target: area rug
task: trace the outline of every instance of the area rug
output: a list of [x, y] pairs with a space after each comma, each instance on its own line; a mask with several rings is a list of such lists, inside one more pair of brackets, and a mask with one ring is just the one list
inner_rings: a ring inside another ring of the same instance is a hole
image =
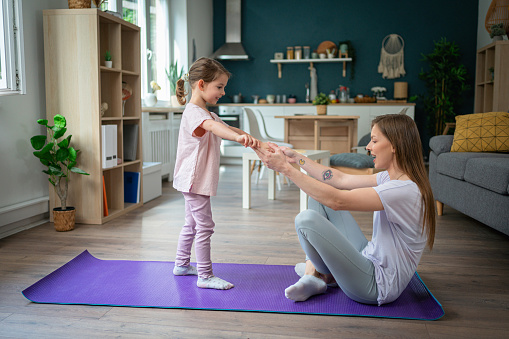
[[213, 264], [214, 274], [234, 284], [234, 288], [227, 290], [200, 289], [196, 285], [197, 276], [174, 276], [172, 272], [174, 262], [150, 261], [100, 260], [85, 250], [80, 255], [24, 290], [23, 295], [32, 302], [41, 303], [98, 305], [167, 308], [263, 312], [396, 318], [424, 320], [436, 320], [444, 315], [443, 308], [430, 292], [416, 273], [402, 295], [394, 302], [380, 306], [361, 304], [351, 300], [338, 288], [329, 288], [325, 294], [315, 296], [304, 302], [295, 302], [284, 297], [284, 289], [298, 280], [293, 266], [241, 264]]

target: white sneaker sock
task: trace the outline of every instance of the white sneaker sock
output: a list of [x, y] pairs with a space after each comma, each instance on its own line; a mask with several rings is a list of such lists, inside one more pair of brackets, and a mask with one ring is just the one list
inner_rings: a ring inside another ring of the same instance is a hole
[[178, 276], [189, 275], [198, 275], [196, 267], [190, 265], [188, 266], [177, 266], [175, 265], [173, 270], [173, 274]]
[[[295, 271], [299, 277], [303, 277], [305, 273], [306, 263], [299, 263], [295, 265]], [[338, 287], [338, 285], [336, 282], [333, 282], [326, 285], [329, 287]]]
[[208, 278], [198, 278], [197, 285], [200, 288], [208, 288], [212, 289], [225, 290], [230, 289], [234, 287], [234, 285], [222, 279], [215, 276], [212, 276]]
[[285, 296], [289, 299], [296, 301], [305, 301], [310, 297], [314, 295], [325, 293], [327, 286], [325, 282], [321, 279], [311, 275], [304, 275], [298, 282], [292, 285], [285, 289]]

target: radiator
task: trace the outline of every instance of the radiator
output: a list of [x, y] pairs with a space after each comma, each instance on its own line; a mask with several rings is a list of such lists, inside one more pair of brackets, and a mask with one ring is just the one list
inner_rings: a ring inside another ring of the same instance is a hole
[[162, 165], [161, 173], [163, 178], [167, 177], [168, 181], [172, 181], [176, 155], [176, 150], [178, 139], [178, 131], [180, 124], [180, 119], [175, 119], [171, 113], [163, 114], [144, 113], [143, 126], [144, 132], [143, 139], [143, 156], [145, 162], [160, 162]]

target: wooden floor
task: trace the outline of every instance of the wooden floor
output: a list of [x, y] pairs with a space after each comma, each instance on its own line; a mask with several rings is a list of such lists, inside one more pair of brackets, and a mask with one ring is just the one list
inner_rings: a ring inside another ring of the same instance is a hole
[[[509, 329], [509, 238], [446, 206], [443, 217], [439, 217], [434, 251], [426, 251], [418, 268], [420, 276], [444, 308], [446, 316], [436, 321], [422, 321], [355, 317], [192, 310], [34, 304], [24, 298], [21, 291], [87, 249], [99, 259], [174, 261], [176, 242], [183, 220], [183, 200], [180, 193], [174, 191], [169, 183], [164, 182], [163, 196], [148, 203], [134, 212], [104, 225], [79, 225], [71, 232], [57, 233], [49, 223], [0, 240], [0, 337], [30, 338], [121, 337], [230, 338], [336, 338], [340, 337], [479, 338], [508, 338]], [[241, 208], [241, 166], [223, 166], [218, 194], [212, 201], [216, 230], [212, 240], [213, 262], [292, 265], [304, 259], [294, 229], [293, 220], [298, 211], [298, 189], [293, 185], [277, 192], [277, 201], [267, 201], [267, 179], [253, 186], [252, 209], [246, 210]], [[371, 234], [371, 213], [353, 213], [369, 238]]]

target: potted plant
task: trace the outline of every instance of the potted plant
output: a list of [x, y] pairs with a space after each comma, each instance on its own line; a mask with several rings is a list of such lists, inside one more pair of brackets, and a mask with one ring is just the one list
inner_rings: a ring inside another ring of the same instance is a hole
[[35, 150], [33, 153], [47, 169], [43, 170], [49, 177], [49, 181], [54, 187], [56, 193], [60, 199], [61, 207], [57, 207], [53, 209], [54, 226], [57, 231], [68, 231], [74, 229], [75, 213], [74, 207], [67, 207], [68, 186], [70, 178], [72, 172], [84, 175], [90, 175], [75, 166], [77, 162], [77, 154], [80, 150], [75, 150], [71, 145], [71, 136], [63, 137], [67, 130], [66, 118], [58, 113], [54, 118], [54, 126], [49, 126], [47, 119], [38, 119], [37, 123], [46, 127], [48, 135], [39, 135], [33, 136], [30, 140], [31, 144]]
[[178, 65], [178, 61], [174, 61], [176, 62], [168, 67], [170, 68], [166, 70], [167, 77], [169, 81], [170, 87], [170, 91], [171, 105], [176, 107], [177, 106], [181, 106], [178, 102], [176, 95], [176, 85], [177, 81], [181, 78], [184, 72], [184, 70], [182, 66], [179, 70]]
[[327, 95], [323, 93], [319, 93], [313, 100], [312, 103], [317, 106], [317, 114], [320, 115], [325, 115], [327, 112], [327, 106], [330, 102], [330, 101]]
[[157, 102], [157, 97], [156, 92], [162, 88], [154, 81], [152, 81], [151, 80], [150, 85], [152, 89], [152, 93], [148, 93], [145, 98], [144, 101], [145, 101], [145, 105], [150, 107], [154, 106]]
[[109, 68], [112, 68], [112, 60], [111, 53], [108, 49], [105, 53], [105, 66]]
[[503, 40], [503, 37], [506, 33], [503, 26], [503, 23], [498, 23], [500, 24], [495, 24], [490, 27], [490, 37], [495, 41]]
[[491, 76], [490, 80], [491, 78], [491, 81], [494, 81], [494, 67], [489, 67], [489, 71]]
[[422, 97], [424, 105], [424, 109], [429, 117], [430, 126], [433, 126], [434, 135], [441, 135], [447, 122], [454, 122], [462, 99], [462, 93], [466, 91], [469, 87], [467, 84], [467, 71], [465, 66], [459, 62], [460, 58], [459, 48], [456, 43], [447, 41], [446, 38], [441, 38], [441, 40], [435, 43], [434, 51], [426, 55], [421, 54], [423, 58], [421, 60], [427, 62], [429, 69], [419, 72], [419, 78], [424, 81], [429, 93]]

